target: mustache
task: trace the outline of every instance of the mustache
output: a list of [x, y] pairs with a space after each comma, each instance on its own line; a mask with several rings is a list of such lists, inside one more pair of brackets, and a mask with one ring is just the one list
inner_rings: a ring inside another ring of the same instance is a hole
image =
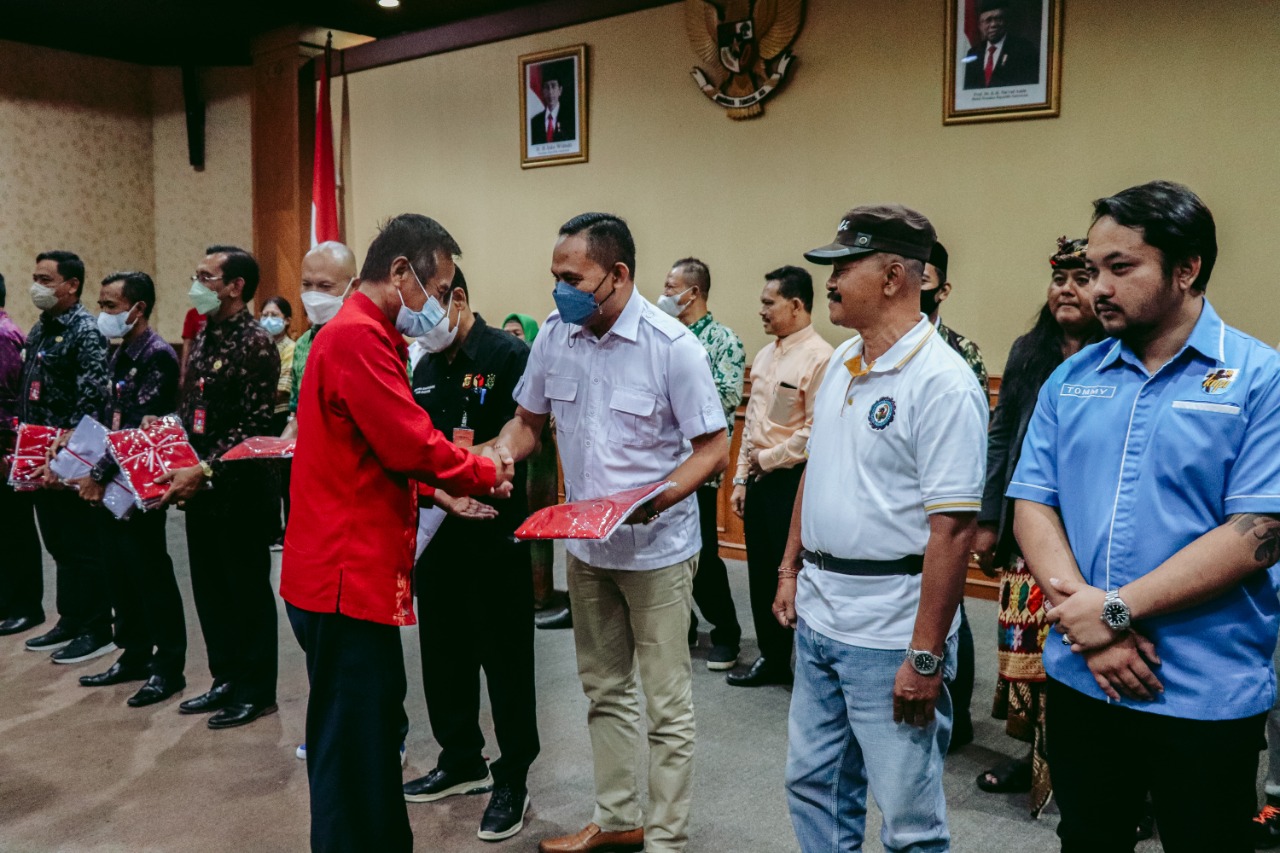
[[841, 303], [842, 301], [842, 296], [838, 291], [834, 290], [828, 290], [828, 295], [827, 297], [830, 302]]
[[1119, 312], [1121, 309], [1116, 305], [1108, 300], [1096, 300], [1094, 305], [1095, 311], [1101, 311], [1105, 309], [1110, 309]]

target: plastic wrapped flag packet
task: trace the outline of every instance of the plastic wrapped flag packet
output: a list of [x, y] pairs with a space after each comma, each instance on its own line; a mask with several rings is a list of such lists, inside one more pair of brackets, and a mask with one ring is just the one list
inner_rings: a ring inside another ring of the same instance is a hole
[[[107, 427], [86, 414], [76, 427], [69, 440], [50, 463], [50, 470], [63, 480], [77, 479], [88, 475], [91, 471], [110, 451]], [[134, 498], [121, 474], [117, 474], [106, 486], [102, 502], [116, 518], [125, 519], [135, 507]]]
[[229, 450], [220, 457], [222, 462], [251, 459], [288, 459], [293, 457], [296, 440], [270, 436], [255, 436], [247, 439]]
[[46, 464], [48, 451], [62, 435], [66, 431], [60, 428], [23, 423], [18, 426], [15, 446], [8, 477], [8, 484], [16, 491], [33, 491], [41, 487], [42, 482], [36, 473]]
[[661, 482], [620, 492], [600, 498], [572, 502], [544, 508], [531, 515], [514, 533], [519, 540], [560, 539], [607, 540], [638, 507], [675, 484], [668, 482]]
[[138, 507], [145, 510], [158, 506], [168, 490], [168, 486], [154, 482], [161, 475], [175, 469], [198, 465], [200, 460], [188, 441], [186, 433], [180, 421], [175, 416], [166, 416], [143, 428], [123, 430], [110, 433], [107, 440]]

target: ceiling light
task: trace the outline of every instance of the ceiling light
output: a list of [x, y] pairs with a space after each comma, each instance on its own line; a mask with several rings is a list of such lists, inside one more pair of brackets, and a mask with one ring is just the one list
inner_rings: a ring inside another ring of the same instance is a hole
[[397, 8], [400, 4], [400, 0], [377, 0], [378, 6], [385, 8]]

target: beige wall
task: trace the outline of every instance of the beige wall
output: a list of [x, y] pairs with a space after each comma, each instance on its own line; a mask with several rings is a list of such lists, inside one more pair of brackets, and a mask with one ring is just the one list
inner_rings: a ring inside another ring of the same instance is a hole
[[25, 330], [38, 318], [26, 292], [37, 252], [59, 247], [78, 253], [86, 263], [85, 305], [95, 312], [97, 284], [108, 272], [138, 268], [153, 274], [159, 291], [153, 322], [166, 338], [177, 341], [187, 307], [188, 278], [204, 247], [211, 242], [235, 242], [252, 249], [252, 191], [249, 146], [249, 69], [208, 69], [202, 78], [207, 101], [205, 170], [197, 172], [189, 166], [179, 70], [147, 67], [8, 42], [0, 42], [0, 269], [8, 284], [8, 310]]
[[[1272, 307], [1273, 200], [1280, 196], [1275, 143], [1280, 137], [1280, 19], [1271, 0], [1208, 4], [1195, 0], [1071, 0], [1066, 6], [1062, 118], [944, 128], [941, 123], [944, 4], [938, 0], [810, 0], [792, 79], [756, 121], [732, 123], [697, 90], [688, 73], [695, 60], [684, 33], [682, 4], [355, 74], [351, 78], [352, 167], [348, 184], [349, 239], [361, 254], [381, 218], [411, 209], [438, 217], [459, 239], [477, 307], [495, 320], [513, 309], [543, 317], [551, 308], [549, 261], [555, 230], [565, 219], [588, 208], [614, 211], [629, 219], [638, 243], [638, 280], [644, 295], [655, 298], [672, 259], [699, 254], [713, 268], [713, 311], [742, 334], [752, 352], [765, 342], [754, 314], [762, 273], [781, 263], [802, 263], [801, 251], [830, 240], [841, 213], [852, 204], [891, 200], [915, 206], [931, 217], [951, 252], [955, 294], [942, 313], [947, 322], [980, 342], [995, 372], [1041, 302], [1055, 237], [1084, 233], [1092, 198], [1156, 177], [1185, 181], [1204, 197], [1219, 221], [1221, 256], [1209, 294], [1228, 321], [1268, 341], [1280, 340], [1280, 312]], [[522, 172], [519, 166], [518, 55], [586, 41], [591, 51], [591, 162]], [[833, 341], [847, 334], [828, 325], [824, 306], [817, 309], [820, 329]]]

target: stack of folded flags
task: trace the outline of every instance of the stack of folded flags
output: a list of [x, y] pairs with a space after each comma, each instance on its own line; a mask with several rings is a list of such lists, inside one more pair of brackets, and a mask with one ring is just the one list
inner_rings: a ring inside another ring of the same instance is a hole
[[[78, 479], [89, 475], [110, 453], [108, 441], [109, 432], [105, 426], [86, 414], [76, 427], [70, 439], [50, 463], [50, 470], [62, 480]], [[122, 474], [118, 473], [106, 485], [102, 503], [119, 519], [126, 518], [135, 507], [135, 498]]]
[[144, 510], [158, 507], [170, 487], [166, 484], [156, 484], [156, 478], [175, 469], [199, 465], [200, 459], [190, 444], [186, 433], [179, 419], [173, 416], [166, 416], [143, 428], [122, 430], [109, 433], [106, 440], [137, 506]]
[[65, 431], [59, 428], [23, 423], [18, 426], [15, 448], [10, 460], [11, 464], [7, 483], [17, 491], [33, 491], [41, 487], [43, 481], [36, 473], [46, 464], [48, 452]]

